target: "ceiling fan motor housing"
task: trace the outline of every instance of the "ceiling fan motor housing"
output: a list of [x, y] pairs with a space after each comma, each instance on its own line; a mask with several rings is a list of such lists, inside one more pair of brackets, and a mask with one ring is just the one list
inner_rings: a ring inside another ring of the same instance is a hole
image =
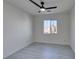
[[44, 8], [44, 2], [41, 2], [42, 7], [40, 8]]

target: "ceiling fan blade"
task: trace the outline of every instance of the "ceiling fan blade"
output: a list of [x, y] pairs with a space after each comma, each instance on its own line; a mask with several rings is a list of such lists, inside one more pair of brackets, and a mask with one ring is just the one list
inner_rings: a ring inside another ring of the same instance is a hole
[[35, 2], [31, 0], [28, 0], [37, 6], [41, 8], [42, 7]]
[[47, 10], [47, 12], [51, 12], [51, 10]]
[[38, 13], [41, 13], [41, 11], [38, 11]]
[[49, 7], [44, 9], [54, 9], [58, 7], [56, 6], [54, 7]]

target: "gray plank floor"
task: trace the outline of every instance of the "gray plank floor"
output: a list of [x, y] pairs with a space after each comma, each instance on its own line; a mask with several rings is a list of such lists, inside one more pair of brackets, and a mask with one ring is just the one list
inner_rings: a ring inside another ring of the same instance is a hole
[[21, 50], [6, 58], [7, 59], [75, 59], [75, 58], [74, 54], [72, 50], [69, 46], [57, 45], [53, 44], [39, 43], [34, 43], [30, 45], [29, 46], [24, 48], [24, 49]]

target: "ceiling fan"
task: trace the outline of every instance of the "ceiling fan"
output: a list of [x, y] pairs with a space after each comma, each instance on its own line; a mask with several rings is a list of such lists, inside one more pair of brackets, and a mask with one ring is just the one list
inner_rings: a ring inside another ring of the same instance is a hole
[[39, 12], [38, 10], [39, 13], [50, 9], [54, 9], [58, 7], [57, 6], [51, 7], [46, 7], [48, 8], [44, 7], [44, 2], [42, 1], [40, 2], [41, 6], [32, 0], [29, 0], [30, 2], [34, 4], [41, 9], [40, 10]]

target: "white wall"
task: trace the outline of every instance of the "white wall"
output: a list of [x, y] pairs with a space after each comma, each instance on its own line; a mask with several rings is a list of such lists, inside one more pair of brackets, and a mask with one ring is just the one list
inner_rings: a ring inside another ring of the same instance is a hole
[[[35, 38], [34, 36], [35, 42], [40, 42], [49, 43], [60, 44], [69, 45], [69, 24], [70, 20], [69, 22], [70, 18], [69, 20], [70, 16], [69, 18], [69, 13], [60, 13], [56, 14], [52, 14], [48, 15], [50, 14], [46, 15], [41, 15], [37, 16], [39, 15], [35, 16], [35, 22], [34, 20], [35, 24]], [[43, 21], [48, 19], [54, 19], [58, 20], [58, 30], [57, 28], [58, 32], [57, 34], [43, 34]]]
[[72, 8], [70, 15], [71, 22], [70, 25], [70, 45], [74, 52], [75, 52], [75, 8]]
[[3, 54], [4, 58], [19, 50], [20, 49], [24, 48], [25, 47], [32, 42], [32, 16], [22, 11], [8, 3], [4, 1], [4, 7], [3, 5], [4, 11], [3, 9], [4, 13], [3, 12], [4, 16], [3, 18], [5, 19], [3, 20], [4, 24], [3, 22], [4, 28], [3, 26], [4, 30], [3, 29], [4, 33], [3, 32], [4, 36], [3, 38], [5, 39], [3, 39], [4, 43], [4, 53], [3, 51], [4, 55]]

